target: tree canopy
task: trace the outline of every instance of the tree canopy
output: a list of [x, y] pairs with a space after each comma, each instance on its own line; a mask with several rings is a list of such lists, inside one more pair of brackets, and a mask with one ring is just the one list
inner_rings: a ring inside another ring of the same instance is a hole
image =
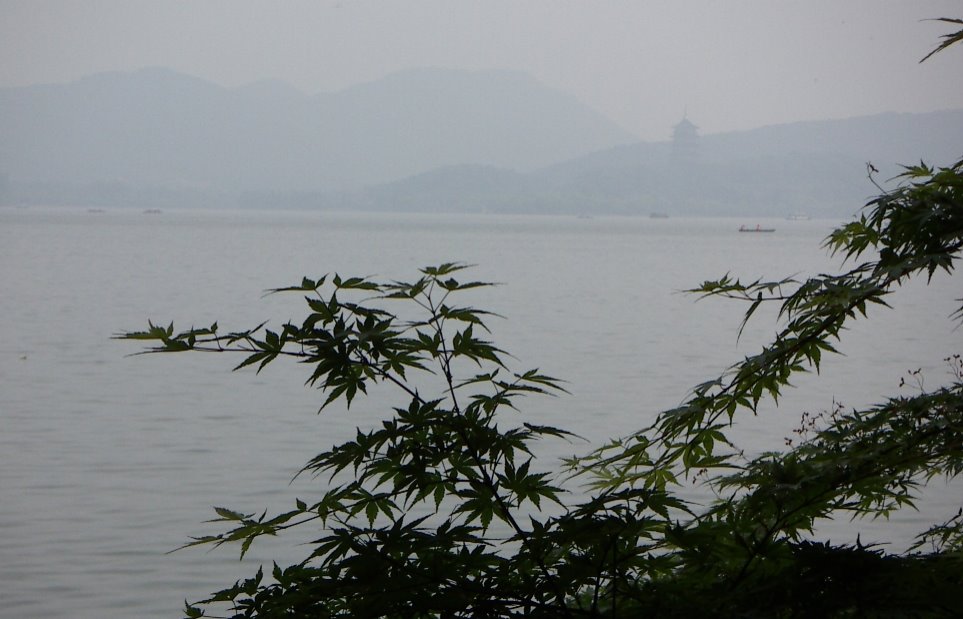
[[[268, 515], [215, 507], [223, 533], [192, 540], [187, 546], [238, 543], [243, 556], [258, 537], [309, 528], [315, 539], [303, 561], [256, 574], [185, 608], [187, 616], [273, 617], [680, 617], [702, 615], [741, 617], [961, 616], [963, 603], [963, 509], [923, 529], [908, 552], [889, 552], [877, 546], [835, 544], [818, 539], [817, 520], [832, 517], [882, 517], [911, 506], [921, 487], [935, 479], [954, 478], [963, 470], [963, 360], [950, 358], [954, 371], [945, 384], [860, 409], [837, 409], [806, 420], [799, 441], [748, 458], [727, 435], [730, 426], [757, 412], [762, 401], [777, 400], [796, 374], [819, 369], [822, 358], [843, 348], [845, 327], [875, 307], [885, 308], [891, 291], [910, 279], [954, 272], [963, 244], [963, 160], [944, 167], [908, 166], [897, 187], [871, 200], [857, 219], [834, 230], [826, 240], [827, 249], [845, 258], [846, 270], [802, 279], [745, 282], [729, 276], [701, 284], [692, 293], [746, 302], [746, 322], [764, 304], [778, 305], [779, 331], [769, 344], [698, 387], [681, 406], [660, 413], [651, 425], [568, 462], [566, 471], [543, 471], [532, 452], [535, 440], [569, 436], [564, 429], [523, 422], [522, 397], [562, 393], [561, 382], [536, 370], [511, 372], [504, 352], [488, 339], [488, 311], [457, 303], [461, 292], [489, 285], [464, 278], [467, 265], [450, 263], [424, 269], [410, 282], [327, 275], [272, 292], [303, 295], [307, 312], [302, 321], [224, 333], [216, 325], [182, 331], [156, 324], [118, 337], [144, 342], [147, 352], [213, 352], [241, 356], [235, 369], [253, 366], [259, 371], [280, 358], [296, 360], [307, 369], [307, 382], [324, 393], [322, 408], [351, 403], [376, 388], [395, 389], [399, 401], [377, 426], [358, 429], [355, 437], [311, 457], [301, 471], [326, 481], [317, 496], [297, 501], [290, 511]], [[696, 482], [718, 497], [707, 507], [687, 499], [682, 489]], [[571, 483], [588, 483], [589, 493], [572, 492]], [[950, 320], [963, 319], [963, 306]]]

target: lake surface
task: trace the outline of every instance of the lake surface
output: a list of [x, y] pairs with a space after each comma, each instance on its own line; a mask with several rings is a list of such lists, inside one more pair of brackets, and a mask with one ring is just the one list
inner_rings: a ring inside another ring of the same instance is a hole
[[[720, 300], [699, 301], [678, 291], [730, 272], [744, 278], [805, 275], [840, 268], [819, 246], [836, 221], [391, 215], [193, 211], [159, 213], [29, 208], [0, 211], [0, 616], [58, 618], [177, 617], [184, 598], [195, 600], [254, 572], [257, 564], [300, 559], [306, 548], [255, 543], [249, 560], [238, 563], [236, 548], [169, 552], [194, 535], [211, 534], [212, 504], [253, 511], [291, 508], [296, 496], [312, 497], [319, 481], [290, 478], [315, 453], [352, 434], [356, 425], [374, 422], [395, 399], [378, 394], [346, 411], [333, 407], [318, 417], [319, 393], [304, 386], [305, 367], [277, 363], [261, 374], [228, 371], [237, 360], [214, 355], [130, 356], [136, 343], [110, 340], [115, 332], [145, 328], [148, 318], [184, 328], [219, 321], [222, 330], [251, 327], [266, 319], [282, 322], [304, 316], [297, 295], [261, 297], [264, 290], [330, 272], [413, 280], [419, 267], [453, 260], [474, 263], [470, 277], [502, 283], [466, 298], [467, 302], [508, 317], [491, 323], [496, 343], [516, 356], [519, 370], [535, 367], [567, 381], [571, 396], [527, 400], [519, 419], [562, 426], [586, 438], [586, 442], [542, 444], [546, 461], [587, 451], [606, 438], [631, 433], [685, 398], [690, 387], [713, 376], [772, 336], [775, 326], [761, 314], [737, 343], [736, 334], [744, 306]], [[939, 276], [931, 287], [916, 282], [892, 295], [893, 311], [877, 310], [847, 333], [841, 347], [847, 356], [825, 359], [822, 376], [803, 376], [780, 404], [742, 421], [732, 433], [751, 451], [780, 448], [805, 411], [829, 410], [835, 401], [858, 407], [901, 392], [899, 378], [920, 367], [929, 387], [948, 378], [943, 359], [960, 351], [960, 332], [948, 318], [960, 289]], [[899, 548], [926, 524], [950, 517], [961, 504], [960, 486], [935, 482], [917, 511], [897, 514], [891, 521], [827, 523], [824, 530], [836, 541], [892, 539]], [[738, 234], [741, 224], [777, 228], [772, 234]]]

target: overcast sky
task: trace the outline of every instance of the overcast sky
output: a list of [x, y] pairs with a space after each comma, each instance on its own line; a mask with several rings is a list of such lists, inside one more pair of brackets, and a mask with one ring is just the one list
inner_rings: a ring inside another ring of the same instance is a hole
[[95, 72], [164, 66], [230, 87], [265, 78], [279, 78], [309, 93], [337, 90], [411, 67], [508, 68], [528, 72], [547, 85], [572, 94], [646, 140], [664, 140], [685, 109], [704, 134], [798, 120], [847, 117], [889, 111], [917, 112], [963, 107], [963, 47], [952, 48], [921, 65], [917, 63], [950, 27], [923, 19], [933, 17], [963, 17], [963, 1], [909, 0], [556, 1], [358, 0], [285, 2], [244, 0], [189, 1], [169, 0], [0, 0], [0, 86], [70, 81]]

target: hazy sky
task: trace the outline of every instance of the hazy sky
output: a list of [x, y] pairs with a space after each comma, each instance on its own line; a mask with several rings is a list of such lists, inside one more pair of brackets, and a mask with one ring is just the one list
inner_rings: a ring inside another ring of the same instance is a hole
[[707, 133], [799, 120], [846, 117], [888, 111], [926, 111], [963, 106], [963, 47], [952, 48], [920, 66], [918, 62], [950, 27], [921, 19], [933, 17], [963, 17], [963, 2], [944, 0], [561, 1], [441, 0], [394, 2], [387, 0], [294, 1], [64, 0], [0, 0], [0, 86], [68, 81], [99, 71], [165, 66], [231, 87], [264, 78], [279, 78], [307, 92], [332, 91], [411, 67], [509, 68], [527, 71], [547, 85], [571, 93], [646, 140], [662, 140], [687, 108], [689, 118]]

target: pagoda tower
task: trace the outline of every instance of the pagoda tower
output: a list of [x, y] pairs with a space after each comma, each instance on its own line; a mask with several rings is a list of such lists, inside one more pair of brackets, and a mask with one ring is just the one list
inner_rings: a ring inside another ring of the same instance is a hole
[[672, 141], [673, 155], [675, 159], [684, 162], [689, 162], [694, 161], [698, 158], [699, 142], [698, 127], [688, 120], [687, 114], [684, 114], [683, 119], [673, 127]]

